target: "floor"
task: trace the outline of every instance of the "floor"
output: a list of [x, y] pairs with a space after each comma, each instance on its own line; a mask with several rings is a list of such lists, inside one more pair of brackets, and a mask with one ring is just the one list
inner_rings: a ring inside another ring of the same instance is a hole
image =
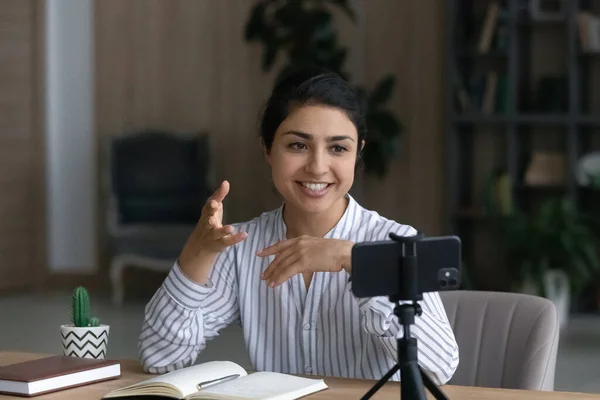
[[[58, 325], [68, 322], [70, 311], [70, 293], [55, 293], [41, 296], [32, 296], [16, 295], [0, 297], [0, 350], [17, 350], [34, 352], [61, 353]], [[567, 331], [562, 335], [557, 364], [555, 390], [600, 393], [600, 316], [589, 316], [572, 316]], [[96, 298], [92, 299], [92, 311], [102, 319], [110, 323], [111, 328], [109, 340], [108, 356], [116, 358], [137, 358], [137, 339], [143, 316], [144, 303], [140, 301], [129, 301], [120, 308], [112, 306], [108, 298]], [[209, 343], [206, 349], [200, 356], [199, 361], [223, 359], [234, 361], [246, 368], [250, 367], [245, 351], [239, 327], [232, 327], [223, 331], [221, 335]]]

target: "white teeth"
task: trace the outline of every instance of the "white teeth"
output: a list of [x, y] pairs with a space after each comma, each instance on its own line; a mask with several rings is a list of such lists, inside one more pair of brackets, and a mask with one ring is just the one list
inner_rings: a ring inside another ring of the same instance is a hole
[[304, 183], [303, 181], [302, 185], [310, 190], [315, 191], [319, 191], [324, 189], [328, 186], [327, 185], [326, 183]]

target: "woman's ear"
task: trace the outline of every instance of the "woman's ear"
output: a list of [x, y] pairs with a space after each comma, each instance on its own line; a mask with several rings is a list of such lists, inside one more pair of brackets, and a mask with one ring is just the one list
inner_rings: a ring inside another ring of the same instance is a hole
[[363, 163], [363, 159], [362, 157], [365, 144], [365, 140], [362, 140], [360, 143], [360, 147], [357, 153], [355, 168], [355, 172], [356, 172], [362, 168], [364, 164]]
[[357, 154], [357, 158], [360, 159], [362, 158], [362, 156], [365, 144], [365, 140], [363, 139], [360, 143], [359, 148]]
[[270, 167], [271, 163], [270, 156], [269, 150], [268, 150], [262, 137], [260, 139], [261, 146], [263, 150], [263, 155], [265, 159], [265, 160], [269, 165]]

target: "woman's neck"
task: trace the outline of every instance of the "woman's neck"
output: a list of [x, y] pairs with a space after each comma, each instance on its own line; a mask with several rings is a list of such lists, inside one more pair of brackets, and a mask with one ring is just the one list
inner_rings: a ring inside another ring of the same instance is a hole
[[315, 237], [323, 237], [337, 224], [342, 217], [349, 203], [349, 199], [345, 197], [337, 202], [328, 210], [320, 214], [311, 214], [303, 213], [286, 203], [283, 210], [283, 217], [287, 232], [287, 240], [304, 235]]

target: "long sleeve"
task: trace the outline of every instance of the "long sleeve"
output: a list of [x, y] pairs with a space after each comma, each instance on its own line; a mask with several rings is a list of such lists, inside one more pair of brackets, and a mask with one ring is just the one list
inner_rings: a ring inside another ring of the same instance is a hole
[[[418, 363], [436, 384], [444, 384], [450, 379], [456, 370], [459, 360], [459, 350], [438, 292], [423, 293], [423, 300], [419, 302], [422, 309], [422, 314], [415, 317], [415, 324], [411, 326], [411, 337], [417, 338], [418, 346]], [[385, 353], [393, 362], [397, 362], [397, 339], [403, 336], [403, 330], [397, 318], [394, 314], [394, 305], [385, 297], [357, 299], [361, 312], [361, 326], [368, 334], [378, 338], [378, 342]]]
[[200, 353], [206, 347], [206, 341], [218, 335], [220, 330], [239, 319], [238, 286], [234, 265], [234, 253], [231, 249], [220, 254], [216, 260], [206, 285], [200, 285], [188, 278], [176, 262], [163, 283], [146, 306], [143, 324], [138, 343], [138, 353], [144, 371], [151, 373], [164, 373], [193, 364]]

